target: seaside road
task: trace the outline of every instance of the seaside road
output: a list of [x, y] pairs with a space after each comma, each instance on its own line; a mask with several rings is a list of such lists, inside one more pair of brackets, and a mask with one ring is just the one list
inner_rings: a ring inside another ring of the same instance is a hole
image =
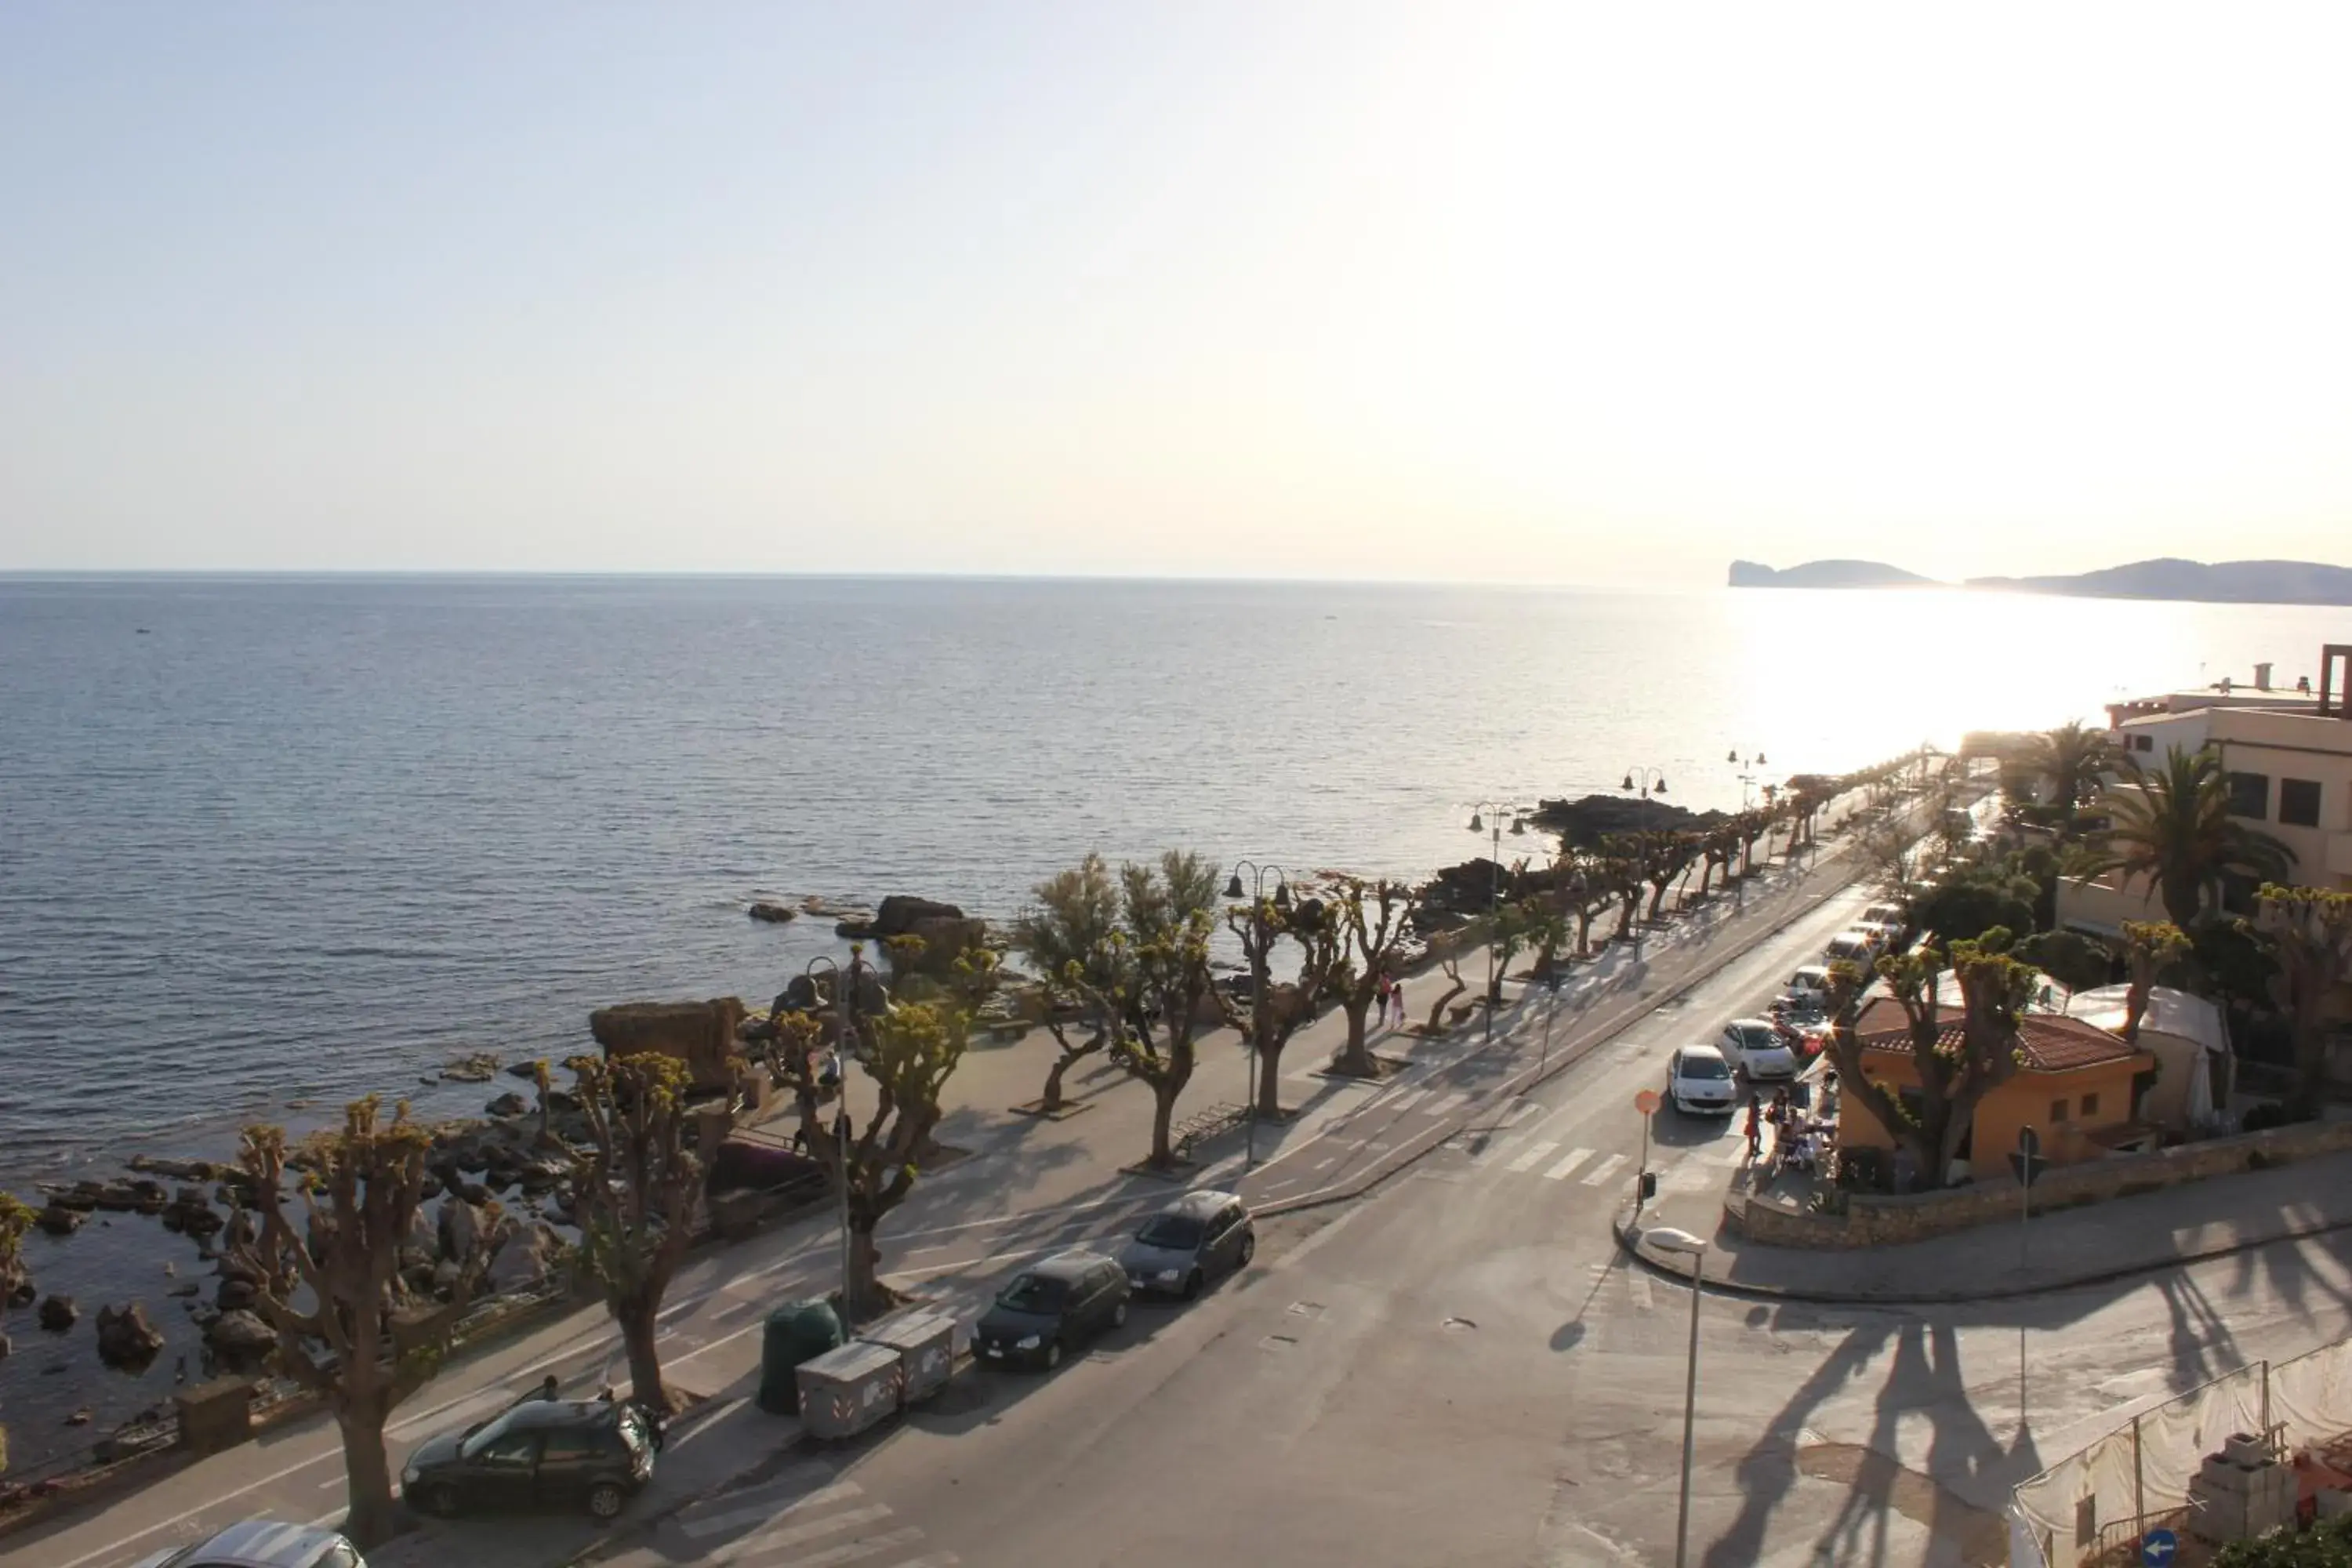
[[[1068, 1144], [1035, 1169], [976, 1158], [924, 1184], [885, 1231], [891, 1278], [935, 1290], [969, 1321], [1006, 1272], [1033, 1258], [1079, 1241], [1109, 1239], [1170, 1194], [1167, 1185], [1116, 1175], [1113, 1163], [1129, 1153]], [[226, 1454], [199, 1461], [100, 1510], [0, 1542], [0, 1564], [65, 1568], [115, 1568], [161, 1546], [196, 1538], [227, 1521], [254, 1515], [331, 1521], [343, 1510], [340, 1447], [331, 1423], [312, 1417]], [[737, 1395], [757, 1356], [761, 1309], [834, 1284], [833, 1234], [822, 1216], [690, 1260], [664, 1314], [666, 1358], [677, 1384], [719, 1397]], [[391, 1431], [394, 1463], [421, 1439], [486, 1416], [552, 1370], [572, 1394], [586, 1394], [620, 1376], [616, 1343], [601, 1309], [587, 1307], [546, 1328], [459, 1361], [395, 1416]], [[1472, 1047], [1449, 1046], [1426, 1057], [1412, 1047], [1431, 1092], [1417, 1101], [1356, 1084], [1315, 1093], [1309, 1114], [1273, 1137], [1267, 1153], [1309, 1170], [1329, 1152], [1330, 1125], [1358, 1105], [1388, 1100], [1391, 1120], [1416, 1116], [1440, 1126], [1464, 1104], [1449, 1097], [1475, 1090], [1494, 1059]], [[1768, 984], [1812, 951], [1839, 917], [1832, 909], [1803, 921], [1708, 983]], [[1613, 1149], [1579, 1172], [1561, 1172], [1548, 1191], [1570, 1180], [1601, 1208], [1622, 1183], [1622, 1162], [1595, 1177]], [[1240, 1095], [1247, 1063], [1242, 1051], [1211, 1052], [1202, 1064], [1207, 1093]], [[1193, 1180], [1213, 1184], [1240, 1178], [1238, 1140], [1228, 1140]], [[1129, 1137], [1115, 1092], [1103, 1111], [1068, 1125], [1103, 1124], [1098, 1142]], [[1599, 1053], [1608, 1059], [1639, 1047], [1629, 1036]], [[1293, 1047], [1328, 1056], [1329, 1043], [1303, 1037]], [[1564, 1092], [1591, 1075], [1581, 1067], [1547, 1093]], [[496, 1562], [547, 1561], [520, 1552]], [[494, 1559], [464, 1547], [458, 1553], [488, 1564]], [[1268, 1254], [1280, 1250], [1282, 1236], [1269, 1231]], [[1533, 1020], [1523, 1001], [1512, 1022]], [[1748, 933], [1719, 932], [1737, 943]]]
[[[1640, 1152], [1640, 1127], [1627, 1102], [1694, 1023], [1748, 1010], [1786, 951], [1760, 952], [1536, 1092], [1502, 1138], [1469, 1134], [1361, 1201], [1267, 1221], [1260, 1265], [1191, 1307], [1156, 1308], [1051, 1378], [970, 1373], [972, 1408], [915, 1417], [849, 1448], [840, 1472], [869, 1499], [919, 1517], [927, 1546], [975, 1568], [1235, 1563], [1528, 1565], [1672, 1563], [1690, 1296], [1625, 1260], [1609, 1232], [1612, 1212]], [[2291, 1355], [2352, 1328], [2352, 1238], [2332, 1235], [2107, 1289], [1935, 1312], [1768, 1305], [1703, 1298], [1692, 1561], [1716, 1567], [1990, 1563], [2006, 1561], [1999, 1510], [2009, 1488], [2152, 1402], [2256, 1357]], [[1661, 1116], [1653, 1157], [1667, 1181], [1709, 1179], [1738, 1158], [1731, 1128]], [[647, 1547], [615, 1558], [629, 1568], [720, 1560]], [[831, 1561], [811, 1550], [770, 1560], [779, 1568]]]

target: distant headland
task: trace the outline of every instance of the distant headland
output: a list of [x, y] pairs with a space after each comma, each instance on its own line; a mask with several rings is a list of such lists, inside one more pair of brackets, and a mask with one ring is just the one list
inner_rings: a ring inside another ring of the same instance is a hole
[[[2159, 558], [2074, 575], [1971, 578], [1958, 585], [1974, 589], [2092, 597], [2203, 602], [2352, 605], [2352, 568], [2292, 561], [2244, 561], [2207, 563], [2175, 558]], [[1731, 563], [1728, 582], [1732, 587], [1866, 588], [1949, 585], [1881, 563], [1827, 559], [1780, 570], [1742, 560]]]

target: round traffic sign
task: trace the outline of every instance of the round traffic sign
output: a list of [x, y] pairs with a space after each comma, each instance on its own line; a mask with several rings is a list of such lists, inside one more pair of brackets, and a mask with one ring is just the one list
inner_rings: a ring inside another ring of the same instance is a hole
[[1644, 1089], [1637, 1092], [1634, 1098], [1634, 1107], [1641, 1115], [1649, 1116], [1658, 1110], [1662, 1102], [1661, 1097], [1655, 1089]]
[[2141, 1549], [2141, 1563], [2150, 1568], [2162, 1568], [2175, 1562], [2179, 1545], [2177, 1534], [2168, 1529], [2158, 1528], [2148, 1531], [2143, 1538]]

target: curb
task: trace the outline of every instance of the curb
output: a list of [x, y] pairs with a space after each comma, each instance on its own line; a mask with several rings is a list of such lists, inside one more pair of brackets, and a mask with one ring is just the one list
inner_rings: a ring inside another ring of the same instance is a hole
[[[1418, 1142], [1367, 1171], [1333, 1186], [1252, 1206], [1256, 1214], [1269, 1216], [1316, 1209], [1355, 1199], [1399, 1173], [1460, 1132], [1475, 1117], [1496, 1101], [1516, 1097], [1562, 1074], [1654, 1012], [1703, 984], [1765, 941], [1780, 933], [1832, 895], [1852, 886], [1863, 874], [1858, 870], [1815, 894], [1800, 900], [1797, 906], [1664, 991], [1639, 996], [1637, 1005], [1580, 1040], [1555, 1052], [1550, 1062], [1531, 1068], [1494, 1089], [1477, 1104], [1431, 1128]], [[1460, 1059], [1468, 1061], [1488, 1047], [1483, 1047]]]
[[[2032, 1299], [2105, 1284], [2226, 1258], [2284, 1242], [2304, 1240], [2352, 1228], [2352, 1217], [2286, 1226], [2273, 1232], [2158, 1258], [2083, 1271], [2029, 1283], [1977, 1290], [1927, 1291], [1832, 1291], [1710, 1279], [1703, 1281], [1707, 1293], [1746, 1300], [1850, 1306], [1949, 1306]], [[1641, 1246], [1633, 1205], [1623, 1205], [1612, 1224], [1612, 1234], [1624, 1254], [1654, 1275], [1687, 1286], [1695, 1271]]]

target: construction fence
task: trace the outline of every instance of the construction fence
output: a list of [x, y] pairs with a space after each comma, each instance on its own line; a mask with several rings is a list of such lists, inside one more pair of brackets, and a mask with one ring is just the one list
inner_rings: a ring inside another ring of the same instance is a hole
[[2219, 1451], [2232, 1435], [2271, 1436], [2284, 1454], [2333, 1447], [2352, 1432], [2352, 1341], [2345, 1339], [2288, 1361], [2254, 1363], [2141, 1413], [2093, 1444], [2014, 1489], [2011, 1511], [2011, 1568], [2081, 1568], [2140, 1562], [2138, 1543], [2147, 1531], [2163, 1526], [2187, 1537], [2196, 1531], [2188, 1491], [2206, 1456]]

